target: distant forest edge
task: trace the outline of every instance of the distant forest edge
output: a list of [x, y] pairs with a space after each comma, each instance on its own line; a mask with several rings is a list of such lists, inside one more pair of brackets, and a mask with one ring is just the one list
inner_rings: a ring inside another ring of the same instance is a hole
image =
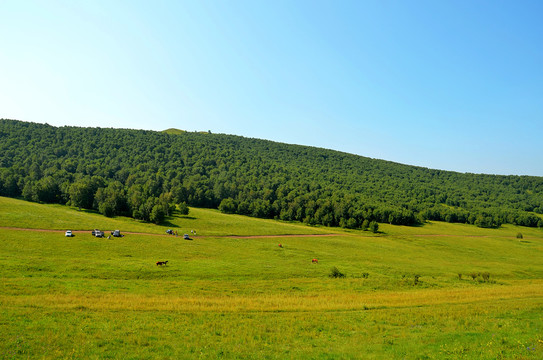
[[221, 212], [348, 228], [365, 228], [372, 221], [403, 225], [414, 225], [430, 220], [475, 224], [481, 227], [498, 227], [504, 223], [543, 228], [543, 198], [543, 177], [466, 174], [405, 165], [325, 149], [280, 143], [231, 135], [178, 131], [173, 129], [163, 132], [106, 128], [56, 127], [50, 125], [0, 119], [0, 195], [47, 203], [60, 203], [88, 209], [95, 209], [107, 216], [124, 215], [160, 224], [175, 208], [187, 213], [187, 206], [218, 208]]

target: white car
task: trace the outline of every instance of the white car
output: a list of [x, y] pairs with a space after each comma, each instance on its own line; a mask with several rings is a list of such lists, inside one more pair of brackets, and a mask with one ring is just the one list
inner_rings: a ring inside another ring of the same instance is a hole
[[66, 231], [65, 236], [68, 237], [72, 237], [73, 235], [71, 230], [67, 230], [69, 231]]

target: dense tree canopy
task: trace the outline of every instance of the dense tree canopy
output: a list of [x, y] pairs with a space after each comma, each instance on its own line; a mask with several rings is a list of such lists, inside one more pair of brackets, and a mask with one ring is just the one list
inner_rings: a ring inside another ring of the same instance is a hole
[[22, 197], [32, 201], [69, 204], [81, 208], [93, 208], [108, 216], [121, 214], [159, 223], [172, 212], [176, 203], [183, 212], [190, 206], [217, 208], [224, 212], [350, 228], [361, 228], [375, 221], [396, 224], [412, 225], [428, 220], [468, 223], [486, 227], [496, 227], [505, 222], [526, 226], [542, 226], [541, 218], [537, 214], [543, 214], [543, 177], [466, 174], [410, 166], [323, 149], [220, 134], [185, 132], [170, 133], [127, 129], [62, 127], [0, 119], [0, 196]]

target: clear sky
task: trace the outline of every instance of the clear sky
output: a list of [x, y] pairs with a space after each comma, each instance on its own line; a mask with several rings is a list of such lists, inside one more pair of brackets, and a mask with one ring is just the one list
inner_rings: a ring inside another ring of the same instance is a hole
[[398, 1], [239, 0], [149, 1], [0, 0], [0, 117], [63, 126], [105, 127], [162, 130], [169, 128], [231, 134], [327, 148], [407, 164], [463, 172], [543, 176], [543, 1], [422, 0]]

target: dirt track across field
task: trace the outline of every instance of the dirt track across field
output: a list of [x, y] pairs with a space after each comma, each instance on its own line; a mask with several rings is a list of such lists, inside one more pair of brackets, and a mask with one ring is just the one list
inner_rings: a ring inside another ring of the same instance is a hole
[[[241, 239], [260, 238], [273, 238], [296, 237], [321, 237], [338, 236], [342, 234], [337, 234], [331, 233], [329, 234], [294, 234], [272, 235], [217, 235], [191, 236], [194, 238], [237, 238]], [[41, 232], [48, 232], [65, 233], [65, 230], [41, 229], [28, 228], [6, 227], [0, 227], [0, 229], [20, 231]], [[167, 234], [161, 234], [137, 232], [121, 231], [122, 234], [138, 235], [155, 236], [162, 236], [175, 237], [175, 235]], [[72, 230], [72, 234], [91, 234], [91, 230]], [[108, 232], [105, 232], [106, 236], [109, 235]], [[182, 237], [182, 234], [176, 237]]]
[[[279, 238], [292, 237], [296, 238], [313, 237], [351, 236], [372, 237], [374, 236], [369, 236], [350, 234], [328, 233], [324, 234], [293, 234], [271, 235], [195, 235], [191, 235], [191, 239], [220, 238], [252, 239], [261, 238]], [[468, 234], [461, 235], [445, 234], [414, 234], [408, 236], [413, 237], [453, 237], [476, 238], [486, 238], [490, 237], [511, 238], [507, 236], [472, 235]], [[43, 232], [49, 232], [64, 233], [66, 230], [39, 229], [29, 228], [5, 227], [0, 227], [2, 229], [20, 231]], [[133, 235], [156, 236], [163, 236], [174, 237], [176, 236], [164, 233], [159, 234], [153, 233], [122, 231], [121, 234]], [[91, 230], [72, 230], [72, 233], [77, 234], [91, 234]], [[392, 237], [402, 237], [405, 235], [389, 235]], [[109, 236], [109, 231], [105, 232], [105, 236]], [[181, 233], [176, 237], [183, 238]]]

